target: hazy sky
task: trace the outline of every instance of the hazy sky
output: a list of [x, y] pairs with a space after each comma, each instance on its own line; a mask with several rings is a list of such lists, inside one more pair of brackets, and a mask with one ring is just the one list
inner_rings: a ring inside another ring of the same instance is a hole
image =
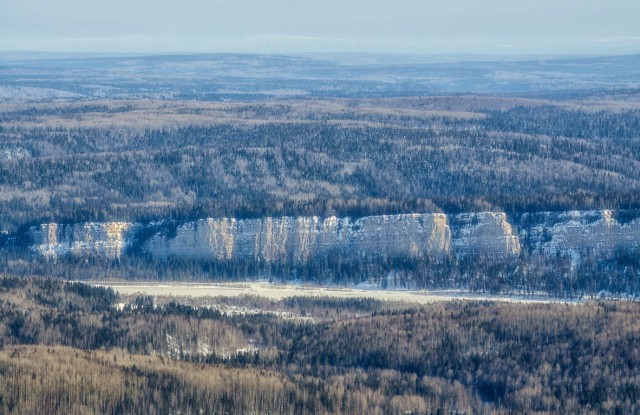
[[488, 53], [597, 54], [640, 53], [640, 1], [632, 0], [321, 0], [0, 0], [0, 50], [23, 50], [89, 52], [329, 52], [337, 51], [425, 53]]

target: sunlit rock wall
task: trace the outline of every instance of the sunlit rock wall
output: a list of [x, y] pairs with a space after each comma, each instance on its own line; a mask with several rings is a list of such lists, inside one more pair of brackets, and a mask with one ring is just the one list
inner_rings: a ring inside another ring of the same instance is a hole
[[357, 219], [330, 217], [288, 217], [239, 220], [227, 218], [202, 220], [184, 223], [174, 228], [160, 224], [141, 225], [121, 222], [70, 224], [43, 224], [29, 229], [30, 250], [51, 260], [64, 255], [82, 256], [88, 255], [114, 259], [119, 258], [131, 248], [136, 252], [145, 252], [157, 258], [173, 257], [202, 260], [250, 259], [267, 262], [291, 261], [300, 263], [332, 252], [352, 258], [371, 256], [407, 257], [508, 258], [519, 257], [523, 253], [530, 257], [571, 257], [574, 265], [587, 256], [598, 258], [610, 257], [618, 251], [635, 252], [640, 248], [640, 212], [584, 211], [528, 213], [519, 216], [513, 224], [504, 213], [488, 212], [450, 215], [440, 214], [415, 214], [371, 216]]
[[112, 259], [119, 258], [125, 251], [138, 227], [130, 223], [120, 222], [107, 222], [105, 223], [63, 224], [50, 223], [32, 227], [29, 231], [32, 244], [31, 249], [46, 258], [53, 259], [66, 255], [81, 256], [97, 256]]
[[575, 257], [589, 255], [597, 257], [608, 257], [612, 255], [618, 250], [633, 250], [638, 248], [640, 240], [640, 217], [635, 218], [622, 212], [615, 212], [608, 210], [591, 210], [589, 211], [572, 211], [556, 213], [546, 212], [524, 214], [520, 221], [520, 225], [522, 237], [526, 242], [529, 250], [532, 255], [560, 256], [565, 255]]
[[504, 213], [488, 212], [480, 213], [467, 213], [450, 216], [453, 238], [453, 243], [456, 254], [460, 257], [473, 256], [507, 257], [520, 255], [521, 249], [520, 241]]
[[199, 259], [251, 258], [268, 262], [289, 260], [306, 261], [316, 256], [336, 252], [351, 256], [383, 255], [390, 256], [408, 256], [412, 257], [449, 255], [451, 251], [451, 235], [445, 214], [411, 214], [407, 215], [386, 215], [365, 217], [354, 221], [348, 218], [290, 217], [240, 220], [226, 219], [208, 219], [184, 224], [177, 229], [176, 236], [170, 239], [160, 234], [150, 239], [144, 249], [156, 257], [165, 258], [172, 256]]

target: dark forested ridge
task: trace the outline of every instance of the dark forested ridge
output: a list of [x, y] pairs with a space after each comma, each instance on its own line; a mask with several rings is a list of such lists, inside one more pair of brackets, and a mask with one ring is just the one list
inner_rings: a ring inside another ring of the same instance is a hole
[[288, 56], [219, 54], [213, 55], [113, 56], [0, 53], [0, 230], [12, 232], [24, 224], [119, 220], [142, 222], [174, 218], [335, 215], [355, 217], [381, 213], [498, 211], [517, 212], [599, 208], [618, 209], [638, 207], [640, 103], [637, 92], [639, 55], [593, 58], [462, 60], [449, 57], [381, 56], [362, 54]]
[[211, 300], [199, 308], [167, 300], [155, 303], [151, 297], [120, 298], [110, 290], [56, 280], [2, 277], [0, 283], [0, 412], [13, 413], [203, 413], [377, 414], [492, 413], [636, 413], [640, 408], [638, 337], [639, 305], [633, 302], [609, 302], [578, 304], [520, 304], [456, 301], [421, 307], [360, 299], [293, 298], [277, 303], [257, 297]]
[[380, 213], [498, 211], [512, 212], [602, 208], [614, 209], [637, 208], [640, 188], [639, 142], [640, 109], [628, 96], [566, 101], [478, 97], [403, 98], [369, 100], [277, 101], [250, 103], [195, 103], [171, 101], [115, 101], [4, 105], [0, 110], [0, 227], [11, 232], [24, 224], [119, 220], [144, 221], [179, 218], [331, 215], [355, 217]]
[[227, 54], [123, 56], [5, 52], [0, 53], [0, 231], [7, 232], [35, 223], [122, 220], [141, 222], [166, 219], [322, 215], [359, 216], [383, 213], [498, 211], [514, 212], [601, 208], [616, 209], [638, 207], [638, 172], [640, 109], [637, 68], [640, 56], [508, 58], [351, 54], [296, 55]]

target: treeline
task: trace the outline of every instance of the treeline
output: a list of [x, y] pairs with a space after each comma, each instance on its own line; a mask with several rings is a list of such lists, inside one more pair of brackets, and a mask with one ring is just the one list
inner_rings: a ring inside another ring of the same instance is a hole
[[288, 261], [276, 262], [259, 261], [252, 258], [243, 258], [220, 261], [204, 261], [173, 258], [163, 260], [142, 256], [127, 255], [115, 260], [107, 260], [96, 257], [62, 257], [50, 261], [22, 252], [5, 251], [0, 258], [0, 272], [12, 275], [28, 275], [51, 276], [65, 280], [103, 281], [115, 279], [133, 281], [239, 281], [266, 280], [276, 283], [308, 283], [322, 285], [353, 286], [361, 284], [386, 289], [455, 289], [471, 292], [512, 295], [547, 295], [554, 298], [578, 298], [604, 295], [619, 298], [637, 298], [640, 294], [640, 256], [637, 249], [625, 247], [605, 256], [586, 251], [581, 253], [580, 261], [576, 262], [569, 256], [529, 256], [525, 253], [517, 257], [494, 256], [438, 257], [399, 257], [379, 255], [362, 257], [346, 256], [336, 253], [315, 257], [303, 262]]
[[[196, 413], [241, 415], [251, 413], [296, 414], [317, 413], [314, 409], [322, 407], [317, 396], [308, 396], [292, 379], [271, 371], [248, 369], [239, 369], [191, 364], [154, 356], [133, 355], [117, 350], [106, 352], [61, 347], [29, 346], [12, 346], [0, 350], [0, 412], [15, 414], [71, 415], [90, 414], [151, 414]], [[373, 392], [366, 394], [351, 393], [345, 402], [357, 408], [383, 414], [383, 409], [370, 405], [361, 406]]]
[[490, 112], [483, 123], [486, 128], [493, 131], [504, 131], [553, 137], [565, 137], [583, 139], [599, 139], [604, 138], [624, 140], [637, 138], [640, 128], [640, 114], [637, 110], [631, 111], [623, 111], [614, 113], [602, 110], [598, 111], [587, 111], [564, 109], [553, 106], [519, 106], [508, 110]]
[[461, 385], [484, 403], [484, 408], [471, 401], [473, 414], [498, 410], [515, 413], [632, 413], [638, 411], [638, 369], [635, 365], [636, 326], [631, 316], [640, 310], [636, 303], [593, 304], [578, 306], [556, 305], [516, 305], [481, 303], [440, 303], [423, 309], [396, 311], [340, 323], [323, 323], [312, 328], [297, 326], [297, 335], [288, 334], [279, 340], [278, 347], [290, 350], [282, 363], [308, 369], [304, 372], [318, 376], [330, 376], [337, 368], [365, 369], [369, 376], [362, 381], [393, 394], [404, 394], [426, 397], [438, 389], [444, 379], [446, 385]]
[[[637, 354], [639, 306], [636, 302], [606, 302], [579, 304], [520, 304], [456, 301], [420, 307], [357, 299], [292, 298], [278, 306], [294, 315], [285, 319], [272, 312], [222, 314], [213, 303], [197, 308], [172, 301], [157, 303], [151, 297], [138, 297], [126, 304], [110, 290], [57, 280], [2, 277], [0, 283], [0, 410], [4, 413], [220, 413], [371, 414], [500, 413], [635, 413], [640, 411], [640, 358]], [[219, 306], [232, 304], [261, 307], [263, 298], [220, 299]], [[342, 312], [327, 313], [332, 307]]]
[[[456, 113], [448, 100], [399, 99], [376, 108], [376, 100], [343, 104], [340, 111], [331, 111], [332, 102], [290, 104], [256, 103], [215, 110], [239, 122], [222, 121], [217, 125], [190, 125], [182, 119], [176, 126], [138, 127], [125, 123], [132, 111], [145, 111], [134, 103], [103, 112], [91, 112], [91, 117], [112, 117], [116, 127], [100, 127], [81, 121], [88, 110], [99, 111], [90, 104], [62, 107], [54, 111], [41, 107], [2, 112], [0, 182], [4, 194], [0, 201], [0, 227], [11, 232], [21, 225], [45, 222], [74, 222], [111, 220], [144, 221], [175, 218], [323, 215], [357, 216], [424, 211], [460, 211], [505, 210], [511, 212], [601, 208], [616, 209], [638, 207], [640, 188], [639, 112], [625, 109], [591, 112], [570, 103], [518, 106], [504, 98], [499, 101], [506, 109], [498, 111], [492, 100], [458, 97], [455, 104], [468, 112]], [[47, 123], [48, 117], [62, 117], [65, 122]], [[373, 105], [375, 110], [367, 111], [365, 105]]]

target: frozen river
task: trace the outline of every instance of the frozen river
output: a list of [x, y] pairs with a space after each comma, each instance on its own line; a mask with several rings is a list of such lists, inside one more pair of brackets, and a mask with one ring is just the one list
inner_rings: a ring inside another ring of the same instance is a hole
[[233, 283], [194, 284], [180, 283], [142, 283], [138, 284], [122, 282], [94, 284], [113, 288], [117, 292], [124, 295], [141, 294], [153, 296], [204, 297], [229, 297], [251, 295], [265, 297], [271, 299], [280, 299], [297, 296], [335, 297], [342, 298], [370, 298], [386, 301], [395, 301], [425, 304], [440, 301], [463, 300], [484, 300], [531, 303], [569, 302], [565, 300], [554, 299], [542, 296], [503, 296], [457, 291], [427, 291], [421, 290], [413, 291], [405, 290], [401, 291], [391, 290], [351, 288], [325, 287], [309, 285], [286, 285], [263, 282]]

